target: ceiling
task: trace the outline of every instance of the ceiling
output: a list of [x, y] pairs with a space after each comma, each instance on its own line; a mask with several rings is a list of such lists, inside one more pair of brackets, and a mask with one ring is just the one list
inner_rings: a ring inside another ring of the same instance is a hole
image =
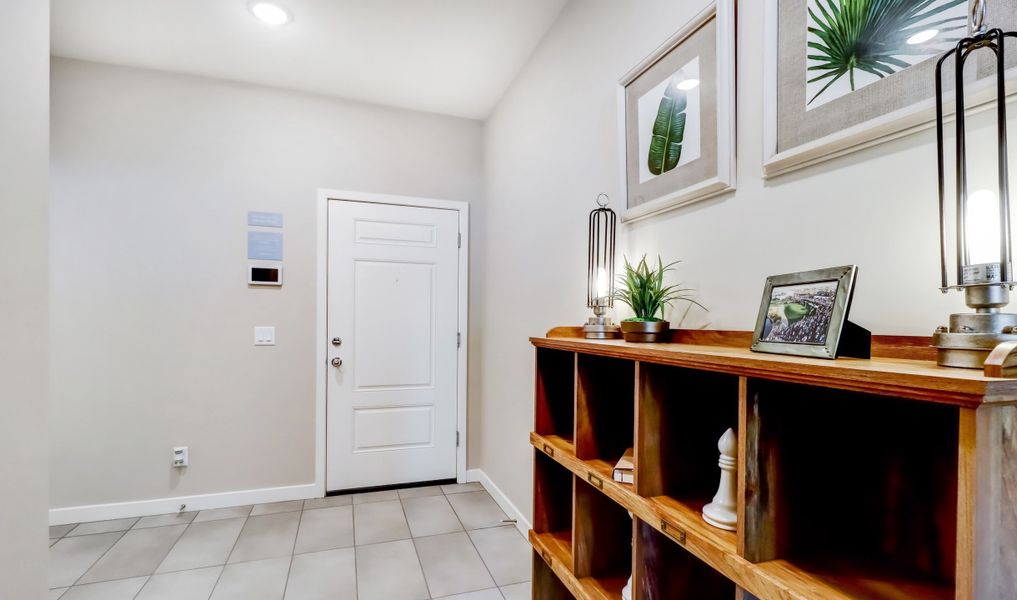
[[486, 118], [564, 6], [564, 0], [275, 0], [293, 15], [293, 21], [276, 29], [259, 22], [248, 10], [248, 0], [52, 0], [52, 53], [57, 56], [221, 78], [303, 91], [397, 107], [477, 119]]

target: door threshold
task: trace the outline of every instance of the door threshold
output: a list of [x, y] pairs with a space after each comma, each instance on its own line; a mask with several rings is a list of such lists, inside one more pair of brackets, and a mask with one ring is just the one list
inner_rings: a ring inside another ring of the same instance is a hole
[[338, 496], [361, 493], [365, 493], [394, 490], [424, 487], [439, 485], [448, 485], [457, 483], [457, 478], [446, 478], [448, 479], [386, 485], [346, 489], [326, 492], [326, 497]]

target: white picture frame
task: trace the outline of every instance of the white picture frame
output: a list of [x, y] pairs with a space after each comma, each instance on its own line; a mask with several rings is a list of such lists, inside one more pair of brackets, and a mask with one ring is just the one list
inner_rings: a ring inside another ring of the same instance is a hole
[[[781, 151], [778, 146], [778, 116], [780, 108], [778, 104], [779, 26], [779, 0], [765, 0], [764, 96], [763, 179], [769, 179], [811, 166], [935, 126], [935, 97], [930, 97], [900, 109], [844, 129], [808, 143]], [[984, 79], [965, 88], [967, 112], [971, 114], [990, 107], [990, 102], [996, 98], [992, 79]], [[1008, 103], [1017, 97], [1017, 67], [1007, 69]], [[944, 115], [952, 120], [955, 105], [952, 92], [944, 92]]]
[[[647, 218], [736, 189], [736, 0], [715, 0], [648, 56], [619, 80], [618, 91], [619, 160], [625, 199], [625, 210], [621, 213], [622, 222], [628, 222]], [[669, 192], [634, 206], [629, 189], [628, 141], [626, 102], [626, 89], [630, 84], [714, 18], [717, 24], [716, 43], [717, 70], [716, 74], [717, 114], [717, 171], [715, 175]]]

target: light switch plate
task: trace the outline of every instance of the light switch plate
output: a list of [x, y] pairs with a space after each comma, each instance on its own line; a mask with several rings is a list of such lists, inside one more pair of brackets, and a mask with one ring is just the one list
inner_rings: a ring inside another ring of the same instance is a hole
[[173, 461], [172, 466], [176, 468], [189, 467], [189, 448], [185, 446], [173, 448]]
[[255, 346], [270, 346], [275, 345], [275, 326], [255, 326]]

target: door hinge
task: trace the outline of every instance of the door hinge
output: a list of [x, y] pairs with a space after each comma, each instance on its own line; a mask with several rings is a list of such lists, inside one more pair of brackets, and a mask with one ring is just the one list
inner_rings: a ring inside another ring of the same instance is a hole
[[457, 332], [457, 348], [461, 348], [461, 340], [462, 342], [461, 334], [460, 332]]
[[457, 243], [457, 247], [460, 248], [462, 247], [462, 234], [460, 233], [458, 233]]
[[458, 430], [456, 433], [456, 447], [459, 447], [460, 443], [460, 433]]

